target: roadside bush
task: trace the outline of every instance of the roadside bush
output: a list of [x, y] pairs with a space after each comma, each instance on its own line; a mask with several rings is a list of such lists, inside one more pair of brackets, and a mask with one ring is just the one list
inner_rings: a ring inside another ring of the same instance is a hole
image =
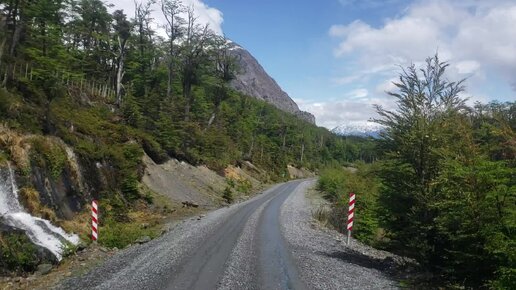
[[234, 201], [233, 193], [230, 187], [226, 187], [223, 193], [223, 196], [222, 196], [225, 201], [230, 204]]
[[379, 228], [378, 213], [378, 189], [380, 184], [373, 173], [374, 169], [374, 165], [361, 164], [356, 172], [352, 172], [348, 169], [335, 167], [326, 169], [321, 172], [317, 187], [323, 194], [325, 198], [333, 203], [329, 219], [330, 223], [341, 232], [346, 232], [349, 196], [350, 191], [356, 194], [355, 215], [354, 221], [353, 236], [364, 243], [372, 245], [378, 245], [381, 239], [381, 234], [382, 230]]
[[236, 188], [237, 191], [245, 194], [249, 194], [251, 192], [252, 188], [252, 183], [247, 179], [241, 179], [243, 180], [238, 180]]
[[107, 220], [105, 224], [99, 228], [99, 237], [98, 242], [102, 245], [111, 248], [115, 248], [121, 249], [135, 242], [139, 238], [143, 236], [148, 236], [154, 238], [158, 236], [158, 232], [157, 229], [151, 228], [143, 228], [137, 223], [129, 222], [125, 223], [121, 222], [117, 222], [112, 220]]

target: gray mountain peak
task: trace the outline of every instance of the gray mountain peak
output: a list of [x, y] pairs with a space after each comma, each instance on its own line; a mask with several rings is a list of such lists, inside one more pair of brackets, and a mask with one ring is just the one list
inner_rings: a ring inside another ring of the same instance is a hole
[[284, 111], [293, 114], [315, 125], [315, 118], [312, 114], [300, 110], [297, 104], [281, 88], [273, 78], [269, 76], [262, 66], [258, 62], [247, 50], [234, 42], [230, 42], [230, 53], [235, 56], [240, 70], [231, 84], [234, 89], [242, 93], [267, 102]]

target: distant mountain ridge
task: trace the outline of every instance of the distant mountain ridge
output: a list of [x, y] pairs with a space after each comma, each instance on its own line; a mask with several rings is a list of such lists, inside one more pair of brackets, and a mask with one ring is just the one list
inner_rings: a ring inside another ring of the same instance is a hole
[[284, 92], [274, 79], [270, 76], [253, 56], [245, 49], [239, 45], [233, 42], [229, 42], [230, 48], [230, 52], [237, 60], [240, 70], [235, 79], [231, 82], [231, 86], [236, 90], [242, 93], [267, 102], [273, 105], [279, 109], [297, 116], [301, 119], [305, 120], [315, 125], [315, 118], [311, 113], [307, 112], [301, 111], [298, 106], [290, 97], [286, 92]]
[[381, 132], [384, 128], [384, 126], [373, 122], [367, 121], [352, 121], [345, 124], [338, 126], [331, 130], [335, 134], [343, 136], [349, 136], [368, 137], [379, 138]]

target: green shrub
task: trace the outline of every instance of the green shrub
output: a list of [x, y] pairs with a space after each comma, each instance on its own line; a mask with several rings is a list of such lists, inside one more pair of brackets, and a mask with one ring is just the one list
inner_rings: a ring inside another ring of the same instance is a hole
[[230, 187], [226, 187], [224, 191], [223, 192], [223, 198], [226, 202], [230, 204], [231, 203], [234, 201], [233, 193]]
[[325, 198], [333, 203], [329, 219], [331, 224], [338, 230], [342, 232], [346, 231], [348, 209], [349, 203], [349, 193], [353, 192], [356, 196], [354, 225], [353, 230], [353, 236], [364, 243], [372, 245], [376, 245], [380, 242], [381, 236], [380, 237], [381, 230], [379, 226], [378, 215], [378, 194], [379, 182], [374, 175], [374, 169], [373, 165], [364, 165], [359, 166], [357, 172], [351, 172], [350, 170], [342, 168], [329, 168], [322, 171], [317, 186], [318, 190], [322, 191]]
[[58, 178], [61, 174], [67, 163], [67, 157], [66, 153], [62, 147], [60, 146], [43, 137], [32, 138], [32, 142], [31, 159], [38, 164], [37, 165], [48, 169], [50, 173], [53, 178]]
[[79, 247], [67, 241], [65, 241], [61, 248], [63, 257], [67, 257], [72, 255], [76, 253]]
[[252, 183], [247, 179], [241, 179], [243, 180], [238, 180], [236, 188], [237, 191], [245, 194], [249, 194], [251, 192], [252, 188]]
[[136, 177], [137, 176], [131, 175], [126, 177], [125, 178], [121, 184], [121, 190], [125, 198], [129, 201], [134, 201], [141, 197], [138, 187], [138, 181]]
[[25, 234], [21, 233], [12, 233], [8, 234], [0, 234], [0, 267], [10, 271], [21, 272], [30, 272], [35, 270], [40, 261], [38, 257], [36, 248]]
[[158, 236], [158, 232], [157, 229], [149, 228], [143, 228], [137, 223], [132, 223], [116, 222], [109, 219], [104, 225], [100, 227], [99, 232], [99, 237], [98, 242], [102, 245], [111, 248], [117, 247], [115, 248], [121, 249], [135, 242], [139, 238], [143, 236], [148, 236], [154, 238]]

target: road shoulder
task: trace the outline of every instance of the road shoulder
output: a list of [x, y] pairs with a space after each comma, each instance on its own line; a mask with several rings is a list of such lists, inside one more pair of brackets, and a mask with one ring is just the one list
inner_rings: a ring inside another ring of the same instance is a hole
[[377, 263], [382, 259], [380, 251], [364, 246], [353, 239], [351, 247], [345, 246], [344, 236], [337, 232], [322, 227], [316, 223], [312, 217], [312, 213], [315, 209], [314, 204], [307, 196], [315, 184], [315, 180], [310, 180], [302, 183], [289, 197], [284, 204], [281, 213], [282, 224], [285, 238], [291, 247], [292, 255], [298, 266], [305, 283], [311, 289], [398, 289], [398, 282], [387, 273], [383, 263]]

